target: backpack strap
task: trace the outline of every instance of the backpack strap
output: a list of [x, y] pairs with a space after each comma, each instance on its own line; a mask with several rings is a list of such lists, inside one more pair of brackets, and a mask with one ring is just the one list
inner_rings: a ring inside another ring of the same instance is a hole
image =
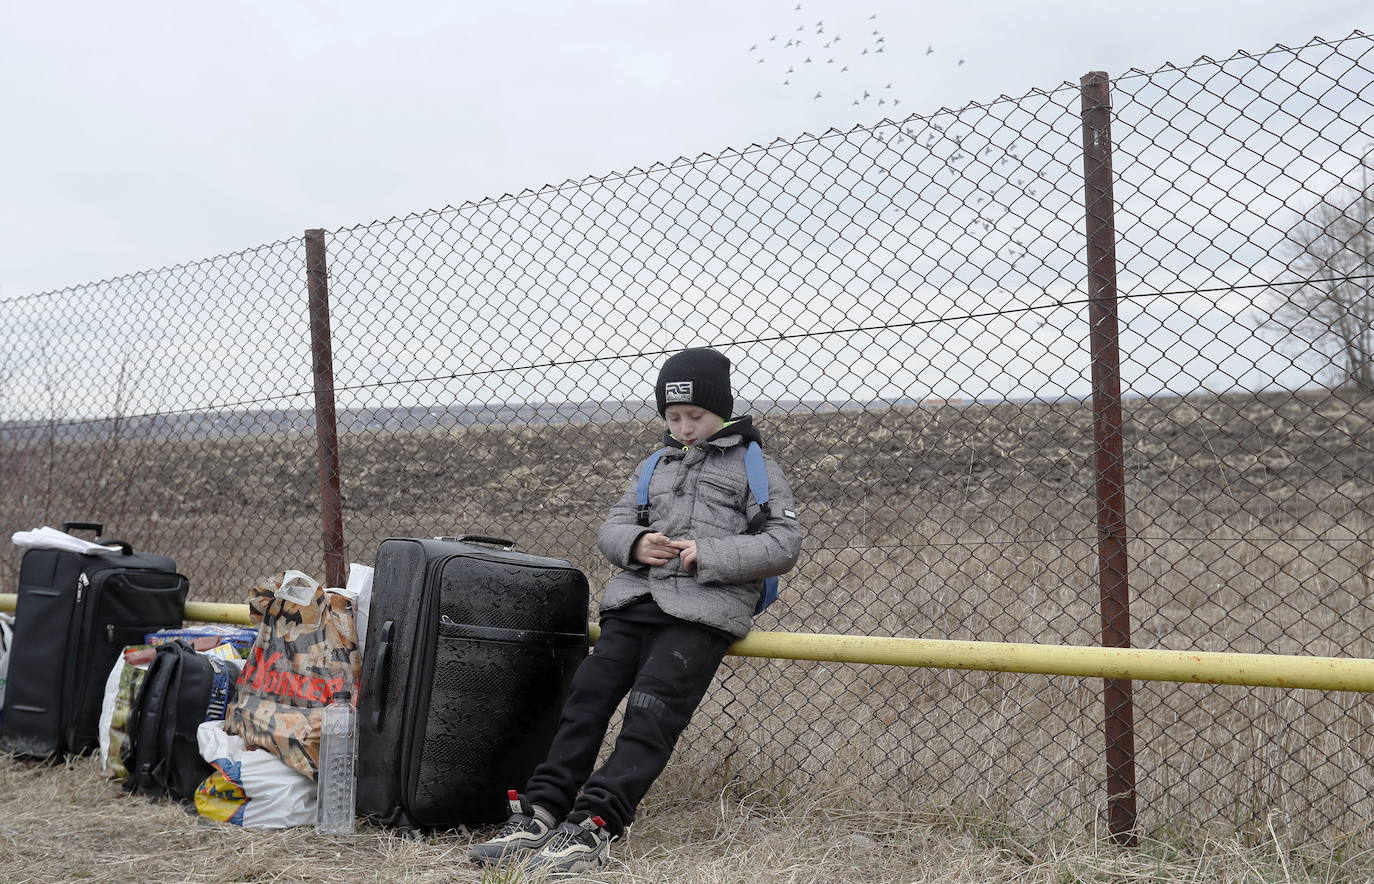
[[172, 657], [177, 641], [161, 646], [150, 664], [128, 715], [127, 724], [128, 737], [121, 759], [128, 775], [123, 786], [125, 791], [156, 796], [163, 794], [158, 781], [162, 771], [160, 735], [164, 716], [171, 714], [167, 710], [168, 696], [174, 668], [179, 660]]
[[761, 447], [757, 442], [749, 442], [745, 449], [744, 459], [749, 489], [760, 509], [750, 520], [745, 533], [755, 534], [762, 530], [763, 526], [772, 513], [769, 506], [769, 484], [766, 465]]
[[754, 610], [755, 615], [760, 613], [775, 601], [776, 601], [779, 595], [779, 579], [776, 575], [762, 580], [762, 592]]
[[[744, 457], [749, 489], [760, 509], [750, 521], [747, 532], [751, 534], [758, 533], [771, 515], [769, 504], [769, 485], [766, 465], [761, 447], [755, 442], [750, 442], [746, 447]], [[756, 616], [777, 599], [779, 594], [779, 577], [773, 576], [762, 580], [762, 591], [754, 612]]]
[[658, 463], [666, 449], [659, 449], [643, 461], [635, 489], [637, 522], [642, 527], [649, 527], [649, 488], [653, 473]]

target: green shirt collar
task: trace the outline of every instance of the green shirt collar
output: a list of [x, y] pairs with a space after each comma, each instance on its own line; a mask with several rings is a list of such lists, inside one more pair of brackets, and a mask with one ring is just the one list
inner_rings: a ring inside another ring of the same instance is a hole
[[[739, 422], [738, 420], [729, 420], [722, 424], [720, 428], [703, 442], [714, 438], [728, 428]], [[692, 446], [682, 445], [683, 450], [689, 449]]]

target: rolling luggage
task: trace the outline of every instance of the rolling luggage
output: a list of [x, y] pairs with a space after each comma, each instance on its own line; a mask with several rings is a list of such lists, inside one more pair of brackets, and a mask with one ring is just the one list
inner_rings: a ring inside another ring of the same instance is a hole
[[[121, 548], [117, 551], [84, 554], [52, 549], [29, 549], [21, 559], [15, 628], [0, 736], [0, 750], [36, 757], [88, 753], [98, 747], [98, 722], [105, 681], [122, 648], [161, 628], [181, 626], [188, 582], [168, 557], [136, 552], [123, 541], [100, 541]], [[104, 530], [96, 523], [65, 523], [63, 530]]]
[[587, 652], [588, 585], [585, 576], [567, 561], [517, 552], [509, 540], [473, 536], [457, 538], [384, 540], [378, 551], [361, 683], [356, 804], [360, 814], [378, 823], [406, 829], [439, 828], [499, 821], [507, 816], [506, 790], [521, 786], [548, 752], [573, 673]]

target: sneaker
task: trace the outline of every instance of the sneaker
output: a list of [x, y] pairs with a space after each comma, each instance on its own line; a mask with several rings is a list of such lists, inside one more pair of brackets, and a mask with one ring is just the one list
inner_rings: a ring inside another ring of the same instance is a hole
[[507, 795], [512, 814], [491, 840], [472, 846], [469, 857], [478, 864], [489, 865], [522, 860], [534, 855], [548, 843], [554, 832], [554, 820], [552, 814], [543, 807], [531, 804], [515, 790], [510, 790]]
[[610, 862], [609, 844], [614, 839], [606, 830], [604, 820], [598, 816], [589, 816], [577, 822], [567, 821], [558, 826], [542, 849], [526, 865], [527, 870], [533, 873], [544, 873], [553, 876], [574, 875], [603, 868]]

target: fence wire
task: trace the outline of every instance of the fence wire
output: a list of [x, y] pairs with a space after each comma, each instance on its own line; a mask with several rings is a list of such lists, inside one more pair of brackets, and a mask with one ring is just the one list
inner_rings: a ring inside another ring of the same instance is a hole
[[[510, 536], [528, 550], [570, 557], [600, 584], [611, 572], [594, 548], [595, 527], [659, 436], [649, 395], [659, 362], [683, 346], [717, 346], [734, 361], [738, 413], [753, 413], [795, 489], [809, 538], [781, 601], [757, 620], [762, 629], [1085, 645], [1101, 642], [1080, 87], [1071, 83], [1025, 96], [678, 160], [326, 234], [345, 532], [350, 560], [368, 561], [384, 537], [471, 533]], [[1370, 657], [1374, 612], [1374, 293], [1374, 44], [1358, 31], [1347, 38], [1119, 75], [1111, 90], [1131, 621], [1134, 646]], [[0, 302], [0, 433], [6, 485], [0, 520], [10, 531], [74, 518], [105, 521], [111, 534], [176, 558], [202, 600], [238, 600], [259, 574], [321, 561], [304, 243], [292, 240], [206, 261]], [[1104, 810], [1103, 688], [1094, 680], [731, 658], [682, 743], [679, 763], [713, 785], [774, 790], [823, 787], [1038, 826], [1091, 826]], [[1358, 833], [1372, 817], [1370, 709], [1364, 698], [1340, 693], [1139, 683], [1134, 712], [1141, 827], [1290, 825], [1309, 833]]]

